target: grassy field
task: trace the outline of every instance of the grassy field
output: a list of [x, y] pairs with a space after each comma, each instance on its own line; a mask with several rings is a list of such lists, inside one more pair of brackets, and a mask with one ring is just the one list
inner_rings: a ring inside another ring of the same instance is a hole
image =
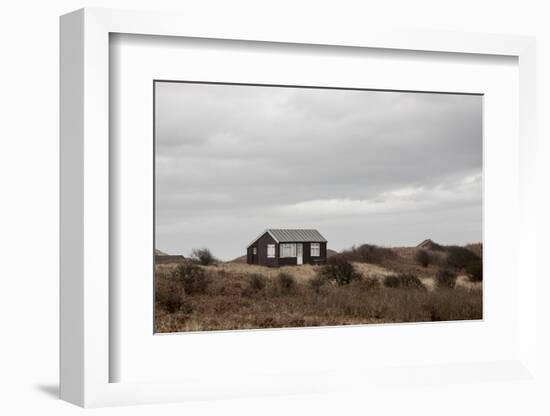
[[[482, 319], [482, 283], [471, 278], [460, 264], [449, 270], [445, 253], [430, 253], [430, 264], [422, 265], [417, 260], [417, 248], [394, 248], [382, 255], [372, 250], [365, 254], [352, 251], [333, 256], [351, 265], [352, 278], [349, 283], [334, 280], [330, 274], [334, 269], [308, 265], [271, 268], [232, 262], [203, 266], [190, 263], [182, 265], [160, 264], [156, 266], [156, 286], [155, 332], [168, 332], [268, 328], [387, 323]], [[440, 276], [443, 267], [451, 272], [451, 284]]]

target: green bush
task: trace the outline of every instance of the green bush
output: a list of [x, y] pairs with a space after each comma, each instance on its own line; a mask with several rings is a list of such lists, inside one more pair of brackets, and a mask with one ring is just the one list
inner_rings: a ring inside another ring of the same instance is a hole
[[411, 273], [402, 273], [404, 274], [391, 275], [385, 277], [383, 282], [384, 286], [391, 288], [416, 289], [426, 289], [418, 277]]
[[326, 279], [335, 281], [339, 285], [347, 285], [352, 281], [356, 279], [360, 278], [360, 276], [350, 262], [339, 256], [335, 256], [328, 259], [327, 263], [322, 269], [322, 273], [326, 278]]
[[394, 259], [396, 256], [395, 252], [391, 249], [368, 244], [364, 244], [358, 247], [353, 247], [349, 250], [345, 250], [337, 256], [345, 260], [375, 264], [382, 264], [384, 261]]
[[208, 248], [202, 248], [200, 249], [193, 249], [192, 253], [191, 254], [191, 259], [195, 262], [201, 265], [206, 266], [214, 264], [218, 261], [217, 260]]
[[416, 262], [420, 264], [421, 266], [425, 268], [431, 263], [431, 259], [429, 254], [426, 250], [422, 249], [421, 249], [416, 252], [415, 257]]
[[469, 280], [473, 282], [481, 282], [483, 279], [483, 268], [482, 261], [483, 260], [479, 259], [469, 263], [466, 268], [466, 272], [469, 276]]
[[469, 264], [480, 260], [480, 257], [468, 249], [463, 247], [457, 246], [448, 246], [447, 249], [447, 264], [452, 267], [460, 269], [465, 269]]
[[209, 283], [205, 270], [201, 267], [195, 264], [188, 262], [181, 264], [176, 268], [174, 275], [175, 278], [182, 282], [185, 292], [190, 295], [205, 293]]
[[442, 267], [438, 271], [435, 277], [435, 281], [437, 289], [454, 289], [456, 285], [457, 275], [453, 272], [447, 268]]

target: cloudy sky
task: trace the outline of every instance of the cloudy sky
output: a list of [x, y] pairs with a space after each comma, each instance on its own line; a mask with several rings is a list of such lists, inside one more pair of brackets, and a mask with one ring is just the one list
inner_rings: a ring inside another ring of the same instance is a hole
[[172, 254], [189, 254], [194, 247], [209, 247], [218, 258], [228, 260], [244, 254], [246, 246], [266, 228], [316, 228], [327, 238], [329, 248], [340, 250], [356, 244], [369, 243], [387, 246], [416, 245], [427, 237], [445, 245], [482, 241], [482, 96], [414, 93], [156, 82], [156, 248]]

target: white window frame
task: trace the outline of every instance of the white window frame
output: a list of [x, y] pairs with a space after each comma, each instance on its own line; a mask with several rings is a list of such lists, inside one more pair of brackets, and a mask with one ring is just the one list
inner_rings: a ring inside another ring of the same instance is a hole
[[[320, 257], [320, 243], [310, 243], [310, 256], [313, 257]], [[315, 247], [315, 251], [314, 253], [314, 249]], [[315, 253], [316, 251], [316, 255]]]
[[275, 244], [268, 244], [267, 247], [267, 258], [274, 258], [276, 257], [276, 253]]
[[293, 258], [297, 257], [297, 254], [296, 243], [280, 243], [280, 257], [283, 258]]
[[252, 253], [253, 255], [257, 255], [257, 247], [253, 247]]

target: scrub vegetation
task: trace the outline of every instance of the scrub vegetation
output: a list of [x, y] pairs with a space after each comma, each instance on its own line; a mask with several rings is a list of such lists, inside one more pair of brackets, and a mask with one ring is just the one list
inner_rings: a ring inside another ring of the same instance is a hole
[[202, 249], [182, 264], [157, 264], [155, 270], [155, 332], [169, 332], [296, 327], [382, 323], [470, 320], [482, 318], [482, 248], [479, 243], [462, 247], [437, 245], [437, 250], [418, 249], [414, 247], [386, 248], [366, 244], [332, 255], [325, 266], [290, 266], [271, 268], [234, 262], [220, 262], [206, 249]]

